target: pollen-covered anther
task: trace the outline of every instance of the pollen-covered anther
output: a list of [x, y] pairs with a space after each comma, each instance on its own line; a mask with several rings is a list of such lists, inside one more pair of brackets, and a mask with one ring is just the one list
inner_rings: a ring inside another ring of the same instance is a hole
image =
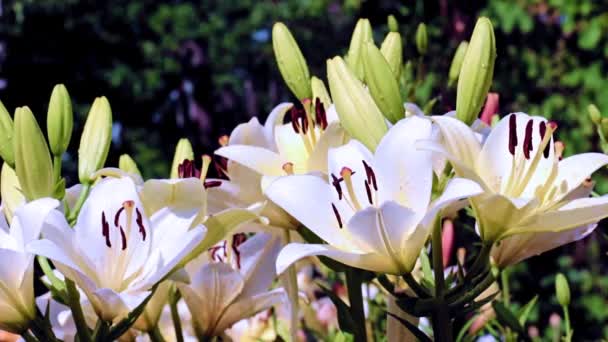
[[564, 150], [565, 150], [565, 143], [564, 143], [561, 141], [557, 141], [554, 143], [554, 147], [555, 155], [560, 161], [562, 159]]
[[109, 234], [110, 234], [109, 228], [109, 224], [106, 218], [105, 214], [106, 213], [102, 211], [101, 221], [102, 229], [102, 235], [105, 239], [106, 246], [110, 248], [111, 248], [111, 243]]
[[517, 133], [516, 116], [515, 114], [511, 114], [509, 118], [509, 143], [508, 148], [511, 155], [515, 155], [515, 149], [518, 144], [517, 137]]
[[287, 162], [282, 165], [282, 167], [283, 171], [287, 174], [289, 175], [293, 175], [294, 173], [294, 166], [292, 162]]
[[339, 228], [343, 228], [343, 225], [341, 217], [338, 210], [337, 210], [336, 206], [332, 203], [331, 202], [332, 209], [334, 213], [338, 223], [339, 227]]
[[531, 119], [527, 122], [525, 129], [525, 133], [524, 140], [522, 147], [522, 151], [526, 159], [530, 159], [530, 153], [533, 148], [532, 143], [533, 125], [534, 121], [535, 120]]
[[207, 180], [203, 182], [203, 185], [206, 190], [207, 189], [221, 186], [222, 182], [219, 180]]
[[371, 167], [364, 161], [366, 160], [362, 160], [366, 174], [367, 178], [367, 183], [373, 186], [374, 190], [378, 190], [376, 178], [375, 173]]
[[316, 98], [315, 103], [315, 120], [318, 125], [324, 130], [325, 130], [328, 125], [327, 120], [326, 112], [323, 104], [319, 98]]
[[336, 190], [336, 191], [338, 195], [338, 199], [341, 200], [343, 196], [343, 194], [342, 189], [340, 184], [343, 180], [343, 178], [340, 178], [336, 177], [332, 172], [331, 176], [332, 180], [332, 184]]

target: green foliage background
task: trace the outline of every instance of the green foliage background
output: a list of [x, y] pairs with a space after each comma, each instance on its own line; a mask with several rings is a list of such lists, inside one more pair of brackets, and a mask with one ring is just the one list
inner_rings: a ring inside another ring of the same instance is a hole
[[[608, 62], [608, 5], [604, 1], [574, 0], [413, 1], [305, 0], [263, 1], [243, 0], [163, 1], [24, 0], [2, 2], [0, 29], [0, 76], [5, 82], [0, 97], [10, 110], [27, 103], [43, 123], [52, 86], [56, 83], [65, 83], [72, 96], [79, 119], [76, 124], [77, 136], [94, 96], [106, 95], [112, 104], [116, 126], [110, 163], [116, 163], [120, 153], [131, 153], [146, 177], [166, 177], [174, 146], [181, 135], [190, 138], [198, 153], [211, 153], [217, 146], [217, 137], [228, 133], [238, 123], [257, 115], [262, 120], [276, 103], [292, 99], [275, 66], [270, 39], [271, 24], [279, 20], [288, 24], [308, 60], [312, 73], [325, 79], [325, 59], [345, 52], [357, 17], [370, 17], [378, 44], [387, 31], [386, 16], [391, 13], [397, 17], [405, 43], [405, 59], [418, 63], [414, 40], [415, 27], [422, 21], [427, 23], [429, 34], [429, 53], [424, 59], [424, 78], [413, 70], [410, 99], [422, 105], [439, 95], [432, 112], [441, 113], [454, 108], [454, 90], [446, 87], [449, 64], [458, 42], [469, 37], [477, 15], [487, 15], [495, 24], [498, 54], [492, 91], [500, 93], [500, 114], [521, 111], [547, 116], [559, 123], [558, 138], [566, 142], [566, 154], [599, 149], [597, 136], [586, 112], [586, 106], [594, 102], [608, 117]], [[602, 232], [596, 232], [590, 239], [534, 259], [512, 270], [514, 301], [523, 305], [538, 292], [542, 305], [534, 311], [533, 323], [549, 336], [548, 315], [559, 310], [553, 292], [553, 276], [556, 271], [563, 271], [572, 282], [575, 340], [608, 338], [606, 244]], [[598, 193], [608, 193], [608, 182], [605, 173], [596, 178]], [[71, 147], [73, 161], [79, 139], [75, 138]]]

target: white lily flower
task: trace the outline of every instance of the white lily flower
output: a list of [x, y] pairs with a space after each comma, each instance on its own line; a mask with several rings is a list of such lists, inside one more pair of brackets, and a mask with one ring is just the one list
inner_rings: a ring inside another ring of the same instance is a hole
[[516, 234], [533, 233], [562, 232], [595, 223], [608, 215], [608, 196], [589, 198], [578, 190], [583, 182], [594, 172], [608, 163], [608, 156], [601, 153], [583, 153], [560, 160], [555, 154], [552, 135], [557, 126], [543, 118], [516, 112], [504, 118], [495, 126], [482, 145], [476, 138], [472, 130], [457, 119], [443, 116], [432, 117], [443, 134], [443, 147], [429, 142], [428, 147], [442, 152], [450, 159], [457, 175], [475, 180], [484, 188], [485, 194], [470, 200], [475, 210], [482, 239], [493, 242]]
[[190, 223], [182, 220], [168, 208], [160, 209], [149, 217], [132, 179], [126, 177], [116, 179], [106, 178], [93, 187], [81, 210], [74, 228], [70, 228], [63, 214], [58, 211], [51, 212], [48, 216], [43, 230], [44, 240], [34, 241], [28, 247], [31, 252], [51, 259], [59, 271], [78, 285], [86, 295], [98, 316], [105, 321], [113, 321], [123, 317], [143, 301], [149, 294], [152, 286], [169, 274], [177, 264], [201, 242], [204, 234], [204, 228], [200, 226], [190, 229]]
[[326, 256], [351, 266], [382, 273], [399, 274], [410, 272], [414, 266], [421, 249], [426, 241], [436, 216], [441, 209], [454, 202], [480, 193], [481, 189], [476, 183], [463, 179], [453, 179], [439, 198], [431, 202], [432, 180], [432, 152], [415, 149], [415, 142], [431, 137], [431, 121], [412, 115], [393, 126], [379, 144], [374, 155], [358, 141], [352, 140], [342, 147], [331, 149], [328, 156], [328, 173], [332, 180], [328, 181], [312, 175], [296, 175], [279, 178], [268, 187], [266, 195], [329, 244], [290, 244], [281, 251], [277, 261], [277, 269], [280, 273], [291, 264], [304, 257], [316, 255]]
[[58, 201], [51, 199], [40, 199], [26, 204], [16, 209], [9, 229], [3, 214], [0, 223], [0, 328], [17, 334], [27, 330], [29, 323], [36, 315], [33, 281], [34, 271], [33, 265], [34, 255], [26, 251], [26, 245], [31, 241], [38, 239], [45, 218], [53, 209], [59, 205]]
[[178, 284], [179, 289], [192, 315], [193, 325], [199, 338], [218, 336], [235, 323], [241, 320], [285, 301], [286, 299], [283, 289], [268, 290], [275, 278], [274, 261], [280, 247], [280, 240], [275, 236], [264, 233], [259, 233], [243, 242], [245, 235], [241, 234], [232, 239], [232, 243], [223, 242], [217, 245], [185, 267], [192, 279], [190, 284]]

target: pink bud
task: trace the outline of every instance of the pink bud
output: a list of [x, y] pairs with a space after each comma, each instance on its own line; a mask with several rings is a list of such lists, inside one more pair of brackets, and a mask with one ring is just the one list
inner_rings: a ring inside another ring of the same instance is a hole
[[498, 112], [499, 108], [499, 94], [490, 92], [487, 96], [486, 101], [480, 119], [487, 124], [490, 125], [492, 121], [492, 117]]
[[442, 256], [443, 264], [444, 268], [448, 266], [452, 254], [454, 249], [454, 226], [452, 220], [447, 219], [443, 221], [442, 244], [443, 249], [442, 252]]

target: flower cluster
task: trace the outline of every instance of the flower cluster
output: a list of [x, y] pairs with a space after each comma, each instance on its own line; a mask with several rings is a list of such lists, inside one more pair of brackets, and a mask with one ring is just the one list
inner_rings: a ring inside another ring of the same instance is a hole
[[[388, 340], [429, 339], [429, 321], [435, 341], [451, 341], [454, 318], [493, 310], [517, 333], [523, 326], [496, 297], [496, 277], [505, 268], [530, 257], [587, 236], [608, 213], [608, 197], [593, 194], [590, 175], [608, 163], [607, 154], [586, 153], [563, 158], [557, 124], [542, 117], [515, 112], [498, 119], [493, 106], [485, 105], [483, 120], [476, 119], [489, 92], [496, 53], [492, 24], [485, 17], [479, 20], [469, 43], [460, 44], [450, 71], [450, 83], [458, 82], [456, 110], [442, 115], [428, 115], [415, 104], [405, 103], [400, 84], [403, 63], [401, 35], [391, 31], [378, 49], [368, 20], [358, 21], [346, 56], [327, 60], [328, 93], [322, 80], [310, 75], [304, 57], [287, 27], [279, 22], [273, 29], [273, 46], [281, 74], [299, 102], [278, 104], [262, 125], [256, 117], [236, 127], [231, 134], [220, 139], [222, 146], [198, 166], [190, 143], [184, 138], [178, 143], [168, 179], [143, 179], [135, 162], [125, 154], [116, 168], [105, 166], [111, 140], [112, 115], [108, 100], [96, 98], [85, 124], [78, 152], [78, 184], [68, 188], [61, 172], [62, 159], [72, 136], [73, 115], [68, 91], [61, 85], [54, 89], [49, 106], [48, 143], [29, 108], [17, 108], [14, 118], [0, 105], [0, 155], [2, 159], [0, 237], [0, 329], [22, 335], [26, 341], [82, 341], [133, 340], [148, 335], [152, 341], [227, 338], [238, 340], [306, 340], [318, 336], [337, 339], [351, 334], [356, 342], [368, 340], [372, 297], [384, 297]], [[466, 223], [475, 227], [481, 247], [467, 246], [455, 265], [449, 264], [454, 238]], [[561, 305], [566, 311], [570, 298], [567, 282], [562, 276], [557, 287]], [[426, 55], [428, 37], [423, 24], [415, 35], [419, 54]], [[49, 291], [35, 299], [34, 281], [41, 281]], [[45, 275], [34, 280], [34, 258]], [[215, 162], [218, 178], [206, 177]]]

